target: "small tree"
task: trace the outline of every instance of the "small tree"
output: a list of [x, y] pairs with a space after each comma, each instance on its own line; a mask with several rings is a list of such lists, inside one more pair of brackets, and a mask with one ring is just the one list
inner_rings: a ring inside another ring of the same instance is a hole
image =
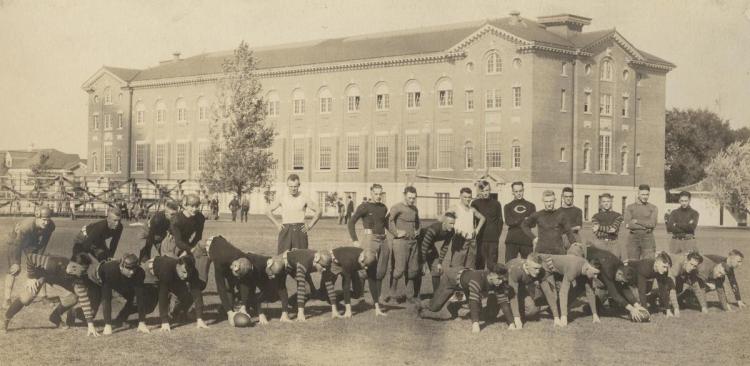
[[720, 152], [711, 162], [706, 169], [706, 180], [712, 187], [714, 198], [721, 204], [733, 211], [747, 212], [750, 207], [750, 140], [743, 142], [735, 142], [723, 151]]
[[27, 183], [32, 185], [32, 196], [36, 199], [38, 203], [42, 204], [48, 189], [51, 186], [55, 183], [51, 178], [53, 175], [50, 170], [49, 159], [50, 158], [49, 154], [44, 152], [39, 154], [39, 160], [30, 167], [31, 173], [28, 179]]
[[264, 101], [260, 95], [262, 85], [255, 74], [256, 62], [247, 44], [243, 41], [234, 52], [233, 57], [226, 59], [223, 65], [224, 78], [219, 82], [218, 105], [214, 112], [214, 120], [210, 127], [211, 141], [205, 167], [202, 172], [201, 181], [211, 192], [231, 192], [240, 195], [250, 192], [256, 188], [269, 186], [272, 180], [271, 167], [276, 163], [269, 149], [272, 144], [275, 133], [273, 128], [265, 123], [266, 110]]

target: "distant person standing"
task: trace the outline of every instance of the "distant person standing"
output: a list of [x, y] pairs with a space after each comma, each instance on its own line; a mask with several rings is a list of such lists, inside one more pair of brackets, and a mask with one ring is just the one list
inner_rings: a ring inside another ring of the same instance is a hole
[[668, 232], [672, 234], [672, 238], [670, 242], [669, 249], [670, 254], [677, 254], [694, 250], [698, 250], [697, 245], [697, 241], [695, 237], [695, 230], [698, 224], [699, 217], [699, 213], [690, 206], [691, 195], [687, 190], [679, 193], [679, 199], [680, 207], [676, 209], [672, 210], [667, 220], [666, 227]]
[[349, 224], [348, 223], [354, 211], [354, 204], [351, 196], [347, 196], [347, 200], [346, 211], [344, 221], [345, 224]]
[[503, 224], [503, 210], [502, 206], [498, 200], [491, 198], [491, 184], [485, 180], [480, 180], [477, 184], [478, 196], [470, 205], [485, 217], [485, 223], [480, 229], [476, 240], [477, 246], [476, 269], [487, 269], [492, 271], [498, 262], [498, 253], [499, 239], [502, 232]]
[[344, 223], [345, 211], [345, 206], [343, 203], [341, 198], [338, 198], [338, 199], [336, 203], [337, 207], [338, 219], [339, 226], [340, 225]]
[[627, 251], [628, 259], [633, 260], [654, 258], [655, 252], [655, 239], [653, 234], [653, 230], [657, 224], [658, 208], [654, 205], [648, 202], [650, 194], [650, 187], [645, 184], [641, 184], [639, 188], [637, 201], [627, 206], [625, 212], [625, 222], [630, 234], [626, 249]]
[[248, 222], [248, 216], [250, 208], [250, 202], [247, 196], [244, 196], [240, 204], [241, 222]]
[[522, 229], [521, 225], [525, 219], [535, 212], [536, 208], [534, 204], [524, 199], [524, 185], [522, 181], [513, 182], [511, 186], [514, 199], [504, 206], [504, 214], [505, 222], [508, 226], [508, 230], [505, 242], [505, 263], [520, 256], [525, 259], [532, 252], [533, 248], [532, 239], [526, 235]]
[[564, 187], [562, 191], [561, 204], [559, 210], [565, 217], [565, 221], [567, 224], [566, 231], [563, 236], [563, 247], [567, 250], [573, 243], [568, 239], [574, 239], [574, 242], [581, 242], [579, 233], [583, 223], [583, 215], [582, 210], [573, 204], [574, 198], [574, 193], [572, 187]]
[[239, 210], [240, 206], [237, 196], [234, 196], [231, 201], [230, 201], [228, 206], [231, 212], [233, 222], [236, 222], [237, 212]]
[[[298, 175], [294, 174], [290, 174], [286, 180], [288, 192], [280, 197], [267, 208], [266, 215], [279, 230], [277, 253], [280, 254], [288, 250], [294, 249], [307, 249], [309, 244], [308, 239], [308, 233], [318, 222], [322, 213], [317, 211], [317, 205], [305, 195], [300, 192], [300, 179]], [[314, 215], [309, 224], [305, 223], [305, 218], [307, 210], [313, 211]], [[282, 221], [278, 223], [273, 212], [280, 208], [281, 212]]]
[[71, 220], [76, 220], [76, 201], [72, 198], [71, 197], [68, 201], [71, 218]]
[[604, 193], [599, 198], [600, 209], [598, 213], [594, 214], [592, 218], [592, 229], [594, 236], [593, 246], [608, 251], [621, 259], [625, 258], [626, 256], [618, 242], [619, 230], [624, 218], [621, 214], [612, 210], [612, 195], [608, 193]]
[[214, 196], [209, 203], [211, 211], [211, 215], [213, 216], [214, 220], [218, 220], [219, 218], [219, 201], [217, 196]]

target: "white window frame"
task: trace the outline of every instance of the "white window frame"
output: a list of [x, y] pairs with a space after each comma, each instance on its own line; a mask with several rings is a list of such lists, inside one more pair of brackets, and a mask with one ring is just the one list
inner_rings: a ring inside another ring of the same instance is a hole
[[584, 145], [583, 152], [583, 171], [586, 172], [591, 172], [590, 166], [591, 164], [591, 147], [590, 143], [586, 142]]
[[292, 137], [292, 170], [299, 171], [305, 170], [305, 142], [306, 138], [302, 137]]
[[414, 91], [412, 92], [407, 92], [407, 109], [412, 110], [419, 109], [421, 106], [421, 91]]
[[[134, 172], [139, 173], [144, 173], [149, 161], [148, 157], [149, 143], [142, 141], [137, 141], [135, 144], [135, 153], [133, 154], [134, 158]], [[142, 152], [141, 150], [139, 154], [139, 148], [142, 148]], [[140, 169], [138, 168], [140, 163]]]
[[121, 112], [121, 111], [117, 113], [118, 117], [118, 122], [117, 120], [118, 127], [116, 128], [120, 129], [123, 129], [124, 125], [124, 121], [123, 112]]
[[513, 100], [513, 105], [514, 109], [518, 109], [521, 108], [522, 99], [522, 93], [521, 86], [514, 86], [513, 88], [512, 86]]
[[560, 76], [565, 77], [569, 76], [568, 75], [567, 69], [568, 67], [568, 62], [564, 61], [561, 64], [561, 72]]
[[106, 173], [112, 173], [114, 170], [113, 150], [113, 146], [111, 142], [105, 142], [102, 152], [102, 171]]
[[[485, 136], [485, 166], [489, 169], [503, 169], [502, 139], [502, 135], [500, 131], [486, 131]], [[491, 141], [490, 138], [496, 136], [497, 136], [496, 141]]]
[[[180, 140], [175, 143], [175, 157], [174, 172], [187, 172], [189, 165], [189, 141], [184, 140]], [[182, 156], [182, 162], [180, 155], [180, 147], [183, 147], [184, 149]]]
[[404, 136], [404, 169], [409, 170], [414, 170], [418, 167], [419, 161], [419, 156], [421, 151], [419, 141], [418, 139], [419, 135], [415, 133], [409, 133]]
[[629, 150], [627, 146], [622, 146], [620, 152], [620, 163], [621, 165], [620, 170], [620, 174], [623, 175], [627, 175], [629, 174], [628, 170]]
[[375, 170], [387, 170], [390, 166], [389, 162], [390, 154], [390, 142], [391, 136], [387, 135], [375, 135], [375, 142], [373, 145], [375, 150], [374, 152]]
[[333, 98], [330, 96], [323, 96], [319, 98], [320, 104], [320, 114], [329, 114], [332, 112], [332, 108]]
[[500, 89], [487, 89], [485, 95], [485, 110], [500, 110], [502, 106], [502, 101]]
[[94, 130], [98, 130], [100, 129], [99, 114], [97, 113], [95, 114], [93, 114], [93, 128]]
[[349, 135], [345, 137], [347, 142], [346, 155], [346, 170], [353, 171], [359, 170], [361, 167], [361, 140], [359, 135]]
[[468, 111], [474, 111], [475, 106], [474, 95], [475, 95], [474, 90], [470, 89], [469, 90], [465, 90], [465, 110]]
[[210, 143], [206, 140], [198, 140], [197, 143], [197, 171], [202, 171], [205, 167], [207, 163], [207, 157], [210, 152]]
[[98, 163], [97, 152], [95, 151], [91, 153], [91, 162], [92, 160], [91, 169], [92, 172], [97, 172], [98, 170]]
[[[155, 145], [154, 154], [154, 166], [153, 173], [164, 173], [168, 171], [168, 164], [169, 156], [168, 158], [169, 150], [169, 142], [165, 141], [157, 141]], [[160, 157], [160, 152], [163, 154]]]
[[567, 110], [567, 90], [564, 88], [561, 89], [560, 100], [561, 105], [560, 107], [560, 111], [562, 112], [566, 112]]
[[111, 115], [110, 113], [105, 113], [104, 116], [104, 130], [111, 130], [113, 129], [113, 125]]
[[584, 107], [583, 113], [586, 114], [592, 114], [592, 94], [589, 90], [584, 93], [585, 94]]
[[494, 75], [502, 73], [502, 59], [497, 51], [493, 51], [488, 54], [486, 62], [486, 66], [485, 70], [487, 75]]
[[464, 169], [469, 170], [473, 170], [475, 166], [474, 151], [474, 142], [470, 141], [465, 141], [464, 146]]
[[104, 104], [107, 105], [111, 105], [112, 103], [111, 89], [108, 86], [104, 91]]
[[377, 94], [376, 97], [376, 111], [386, 111], [390, 109], [389, 93], [384, 93], [386, 94]]
[[614, 68], [613, 61], [612, 59], [607, 58], [602, 61], [601, 65], [600, 76], [600, 80], [603, 81], [612, 81], [613, 79]]
[[599, 138], [599, 172], [607, 173], [612, 171], [612, 137], [611, 132], [607, 131], [600, 131]]
[[333, 138], [329, 136], [320, 136], [318, 144], [318, 170], [322, 170], [327, 171], [332, 170], [333, 162]]
[[514, 141], [511, 147], [511, 168], [517, 170], [521, 168], [521, 146], [519, 142], [518, 141]]
[[454, 152], [453, 135], [453, 131], [439, 131], [437, 135], [437, 149], [436, 153], [437, 169], [440, 170], [453, 170], [453, 163], [452, 159]]
[[163, 102], [159, 102], [156, 106], [155, 122], [158, 124], [162, 124], [166, 123], [166, 118], [167, 111], [166, 106]]
[[621, 117], [625, 118], [629, 118], [630, 117], [629, 104], [629, 96], [623, 96], [622, 99], [622, 110]]

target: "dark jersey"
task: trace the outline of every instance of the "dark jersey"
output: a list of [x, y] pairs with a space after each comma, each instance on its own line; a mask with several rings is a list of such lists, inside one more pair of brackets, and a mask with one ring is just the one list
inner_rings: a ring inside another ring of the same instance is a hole
[[144, 291], [144, 287], [145, 271], [140, 267], [135, 267], [132, 277], [125, 277], [120, 270], [120, 261], [107, 261], [99, 265], [98, 273], [101, 281], [102, 300], [105, 324], [111, 324], [111, 310], [112, 290], [116, 291], [122, 295], [134, 293], [138, 309], [139, 322], [144, 322], [146, 314]]
[[638, 300], [629, 295], [631, 291], [625, 291], [628, 289], [627, 285], [618, 283], [615, 279], [617, 271], [624, 263], [615, 255], [608, 251], [592, 246], [588, 246], [586, 254], [586, 258], [592, 263], [598, 262], [600, 272], [597, 277], [605, 287], [610, 297], [618, 304], [623, 307], [634, 304]]
[[481, 198], [473, 200], [470, 206], [476, 209], [484, 216], [486, 220], [483, 226], [481, 227], [477, 237], [477, 242], [498, 243], [502, 230], [504, 224], [503, 219], [503, 209], [501, 204], [497, 200], [490, 198]]
[[[727, 280], [728, 280], [732, 289], [734, 296], [737, 301], [742, 301], [741, 296], [734, 269], [725, 266]], [[717, 263], [727, 263], [727, 258], [723, 256], [707, 254], [704, 257], [709, 259]]]
[[[106, 219], [89, 224], [83, 227], [76, 237], [74, 245], [73, 255], [83, 252], [91, 254], [100, 261], [114, 257], [123, 230], [123, 226], [120, 222], [115, 229], [110, 229]], [[110, 239], [108, 248], [105, 241]]]
[[[423, 260], [427, 260], [429, 253], [433, 257], [438, 259], [441, 264], [449, 248], [454, 231], [447, 231], [443, 229], [443, 224], [438, 221], [421, 230], [417, 238]], [[439, 251], [436, 247], [435, 243], [442, 241]]]
[[169, 231], [174, 238], [175, 244], [180, 250], [188, 252], [202, 239], [202, 236], [205, 222], [205, 218], [202, 213], [198, 213], [188, 218], [182, 212], [178, 212], [171, 221], [171, 222]]
[[202, 290], [205, 286], [205, 283], [199, 279], [198, 274], [195, 267], [188, 266], [187, 271], [188, 275], [185, 281], [179, 278], [177, 271], [177, 259], [169, 256], [157, 256], [153, 262], [153, 273], [158, 280], [159, 292], [159, 313], [163, 324], [169, 321], [170, 292], [174, 292], [178, 286], [185, 286], [187, 283], [195, 305], [196, 317], [200, 319], [202, 316], [203, 303], [202, 298]]
[[667, 274], [662, 275], [657, 273], [654, 269], [654, 265], [655, 259], [649, 258], [650, 259], [632, 260], [628, 261], [628, 266], [632, 266], [636, 269], [638, 280], [637, 287], [638, 285], [639, 302], [642, 306], [646, 306], [648, 302], [647, 297], [650, 282], [655, 279], [658, 285], [660, 301], [660, 305], [663, 309], [667, 309], [670, 300], [669, 291], [674, 289], [674, 284]]
[[[309, 274], [316, 271], [314, 264], [316, 251], [309, 249], [297, 249], [288, 251], [283, 254], [284, 260], [286, 264], [286, 273], [294, 278], [297, 284], [297, 300], [298, 308], [303, 308], [307, 300], [306, 281]], [[286, 293], [285, 287], [282, 292]]]
[[529, 238], [533, 239], [537, 236], [530, 230], [534, 226], [538, 226], [538, 243], [536, 249], [537, 252], [547, 254], [557, 254], [561, 255], [565, 253], [565, 249], [563, 245], [562, 236], [564, 233], [568, 235], [568, 239], [572, 243], [576, 241], [576, 237], [571, 232], [564, 216], [561, 211], [557, 210], [547, 211], [549, 210], [543, 210], [534, 213], [524, 220], [521, 225], [524, 232]]
[[8, 249], [8, 261], [10, 265], [15, 264], [20, 265], [21, 258], [23, 253], [43, 253], [55, 229], [55, 224], [50, 220], [44, 229], [37, 228], [34, 217], [18, 222], [10, 233], [7, 239]]
[[212, 237], [208, 250], [208, 256], [214, 266], [215, 280], [220, 299], [225, 310], [229, 311], [234, 308], [234, 299], [228, 290], [237, 284], [240, 288], [241, 298], [243, 304], [248, 301], [249, 291], [247, 286], [248, 280], [247, 278], [251, 272], [239, 279], [232, 274], [231, 267], [232, 262], [242, 257], [245, 257], [245, 253], [230, 243], [224, 238], [220, 236]]
[[620, 227], [623, 221], [623, 217], [620, 213], [610, 210], [607, 211], [601, 210], [592, 217], [592, 223], [600, 226], [594, 234], [598, 239], [616, 240], [618, 238]]
[[696, 227], [697, 227], [699, 218], [699, 213], [690, 207], [684, 209], [681, 207], [672, 211], [669, 216], [666, 223], [667, 231], [672, 233], [676, 237], [681, 238], [687, 235], [694, 235]]
[[86, 318], [87, 322], [93, 322], [93, 313], [88, 295], [88, 289], [83, 279], [71, 275], [66, 272], [67, 265], [70, 261], [66, 258], [58, 256], [44, 255], [30, 253], [26, 255], [27, 274], [28, 278], [33, 279], [43, 278], [47, 284], [61, 287], [76, 295]]
[[145, 236], [147, 246], [148, 245], [152, 245], [157, 243], [161, 243], [166, 236], [169, 231], [170, 227], [170, 221], [166, 215], [164, 211], [158, 211], [150, 218], [146, 225]]
[[524, 245], [531, 246], [533, 241], [523, 232], [521, 225], [525, 219], [535, 212], [536, 212], [536, 208], [534, 204], [524, 199], [514, 200], [505, 205], [504, 210], [504, 216], [505, 222], [508, 226], [508, 231], [505, 243], [510, 244]]
[[388, 209], [383, 203], [367, 202], [358, 206], [348, 224], [348, 228], [350, 236], [354, 241], [358, 241], [355, 228], [356, 223], [361, 217], [364, 229], [370, 229], [375, 234], [385, 234], [385, 230], [387, 225], [387, 219], [386, 217]]
[[526, 289], [528, 285], [543, 278], [545, 274], [544, 269], [540, 269], [539, 275], [535, 277], [530, 276], [524, 269], [523, 266], [527, 259], [520, 258], [516, 258], [506, 263], [508, 271], [508, 285], [513, 290], [509, 292], [509, 299], [512, 311], [515, 317], [520, 317], [520, 309], [523, 305], [525, 296]]

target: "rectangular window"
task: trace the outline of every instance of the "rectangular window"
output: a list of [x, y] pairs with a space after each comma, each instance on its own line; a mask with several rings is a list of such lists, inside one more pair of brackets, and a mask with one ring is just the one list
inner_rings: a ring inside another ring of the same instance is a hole
[[502, 162], [501, 141], [501, 136], [500, 132], [486, 132], [486, 164], [487, 168], [502, 168]]
[[390, 108], [389, 101], [389, 94], [378, 94], [376, 97], [376, 110], [381, 111], [387, 110]]
[[140, 110], [136, 112], [136, 123], [140, 125], [144, 124], [145, 120], [145, 111], [141, 110]]
[[103, 155], [104, 171], [107, 172], [112, 172], [113, 170], [113, 156], [112, 145], [105, 145], [104, 148]]
[[360, 157], [360, 147], [359, 136], [347, 136], [347, 169], [354, 170], [359, 169]]
[[276, 117], [279, 115], [280, 111], [279, 112], [280, 102], [278, 101], [269, 101], [267, 104], [267, 111], [268, 115], [272, 117]]
[[187, 166], [187, 157], [188, 143], [177, 143], [176, 148], [176, 162], [175, 171], [185, 171]]
[[305, 100], [303, 99], [295, 99], [293, 102], [293, 114], [296, 115], [301, 115], [305, 113]]
[[331, 113], [332, 109], [332, 98], [330, 97], [322, 97], [324, 98], [320, 98], [320, 113]]
[[437, 213], [439, 216], [444, 214], [444, 213], [448, 211], [450, 204], [450, 197], [449, 193], [436, 193], [437, 201]]
[[156, 145], [155, 160], [155, 164], [154, 171], [158, 172], [162, 172], [166, 169], [168, 146], [168, 144], [161, 143]]
[[602, 94], [600, 97], [600, 114], [604, 116], [610, 116], [612, 115], [613, 103], [613, 99], [612, 95], [606, 94]]
[[360, 96], [349, 96], [348, 99], [347, 107], [347, 111], [351, 113], [355, 112], [359, 112], [360, 108]]
[[590, 92], [586, 92], [585, 95], [585, 99], [583, 108], [583, 112], [586, 113], [591, 113], [591, 94]]
[[567, 104], [567, 100], [566, 89], [561, 89], [561, 95], [560, 100], [561, 104], [560, 109], [562, 111], [566, 111]]
[[466, 90], [465, 93], [465, 100], [466, 98], [465, 109], [468, 111], [473, 111], [474, 109], [474, 91], [472, 90]]
[[332, 154], [332, 139], [328, 137], [321, 137], [319, 141], [319, 170], [331, 170]]
[[521, 106], [521, 87], [513, 87], [513, 104], [514, 108], [520, 108]]
[[93, 128], [94, 130], [98, 130], [100, 128], [99, 123], [99, 115], [94, 115], [93, 118]]
[[375, 155], [376, 169], [389, 169], [389, 136], [376, 136], [375, 147]]
[[465, 169], [473, 169], [474, 167], [474, 156], [473, 143], [469, 142], [467, 142], [464, 147], [465, 157]]
[[302, 138], [294, 138], [293, 141], [293, 163], [292, 161], [293, 170], [304, 170], [304, 158], [305, 154], [304, 139]]
[[406, 151], [405, 156], [405, 169], [416, 169], [418, 163], [420, 148], [417, 140], [418, 136], [416, 135], [406, 135], [406, 142], [405, 147]]
[[629, 97], [623, 97], [622, 102], [622, 117], [629, 117]]
[[166, 120], [166, 110], [164, 109], [158, 109], [156, 112], [156, 122], [159, 123], [164, 123]]
[[140, 172], [145, 172], [145, 167], [147, 156], [148, 144], [136, 144], [135, 159], [135, 171]]
[[438, 101], [439, 107], [449, 107], [453, 105], [453, 91], [451, 90], [440, 90], [438, 93], [438, 97], [439, 97]]
[[603, 134], [599, 136], [599, 145], [600, 149], [599, 158], [599, 170], [602, 172], [609, 172], [611, 168], [611, 136], [607, 134]]
[[199, 148], [198, 155], [198, 161], [197, 170], [201, 170], [205, 169], [207, 162], [207, 158], [210, 150], [210, 146], [208, 143], [202, 142], [203, 143], [199, 143], [198, 150]]
[[407, 108], [411, 109], [420, 108], [421, 104], [421, 92], [408, 92], [407, 95]]
[[183, 108], [179, 108], [177, 111], [177, 122], [186, 122], [187, 120], [187, 109]]
[[328, 192], [322, 191], [318, 191], [318, 201], [317, 199], [318, 207], [318, 212], [323, 213], [325, 212], [327, 201]]
[[124, 113], [120, 112], [118, 114], [118, 129], [122, 129], [123, 127], [123, 114]]
[[517, 169], [521, 167], [521, 148], [519, 145], [516, 145], [512, 146], [512, 168], [516, 168]]
[[560, 150], [560, 162], [567, 162], [567, 156], [566, 149], [565, 147], [561, 147]]
[[490, 89], [486, 91], [486, 103], [485, 105], [487, 110], [495, 110], [501, 108], [501, 95], [499, 89]]
[[567, 71], [567, 62], [562, 62], [561, 65], [561, 76], [568, 76]]
[[449, 133], [442, 133], [438, 135], [438, 145], [437, 168], [440, 169], [452, 169], [453, 141], [453, 134]]

